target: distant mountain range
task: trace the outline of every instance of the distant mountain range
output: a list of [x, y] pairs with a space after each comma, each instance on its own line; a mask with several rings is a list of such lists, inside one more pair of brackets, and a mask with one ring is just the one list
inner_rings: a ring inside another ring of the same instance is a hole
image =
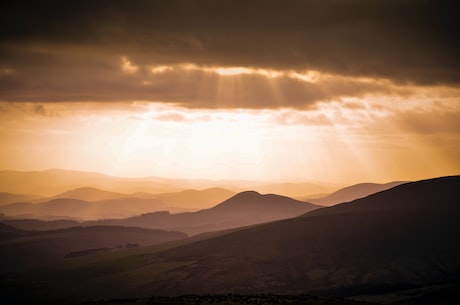
[[35, 199], [31, 202], [22, 201], [0, 205], [0, 212], [7, 216], [14, 217], [49, 219], [54, 219], [63, 218], [81, 220], [111, 218], [123, 218], [150, 212], [167, 210], [173, 213], [196, 210], [200, 207], [211, 207], [235, 194], [232, 191], [216, 188], [201, 190], [187, 190], [174, 193], [154, 194], [144, 192], [140, 193], [126, 194], [101, 190], [89, 187], [84, 187], [68, 191], [51, 197], [43, 198], [37, 198], [7, 193], [3, 193], [5, 201], [16, 199]]
[[173, 209], [161, 201], [153, 199], [124, 198], [89, 202], [77, 199], [63, 198], [60, 198], [38, 203], [18, 202], [0, 207], [0, 212], [8, 216], [31, 218], [54, 219], [60, 218], [85, 219], [116, 218], [121, 218], [146, 212], [162, 210], [169, 208]]
[[212, 208], [193, 212], [174, 214], [167, 212], [161, 212], [151, 213], [120, 220], [103, 220], [86, 223], [92, 225], [100, 224], [107, 225], [138, 226], [139, 227], [164, 229], [186, 232], [188, 234], [195, 234], [257, 224], [270, 221], [294, 217], [321, 207], [308, 203], [295, 200], [288, 197], [270, 194], [262, 195], [253, 191], [246, 191], [238, 194]]
[[[0, 192], [6, 192], [16, 194], [32, 194], [43, 197], [48, 197], [71, 190], [81, 188], [95, 188], [117, 193], [129, 194], [146, 192], [151, 194], [170, 193], [193, 189], [198, 189], [221, 188], [231, 190], [236, 193], [244, 190], [251, 189], [264, 193], [274, 193], [294, 197], [311, 194], [320, 193], [327, 193], [336, 189], [336, 186], [328, 183], [316, 182], [276, 183], [260, 181], [236, 180], [214, 180], [192, 179], [173, 179], [158, 177], [149, 177], [131, 178], [115, 177], [93, 172], [76, 171], [56, 169], [41, 171], [24, 171], [0, 170]], [[204, 206], [197, 208], [204, 208]]]
[[[295, 200], [288, 197], [270, 194], [262, 195], [253, 191], [247, 191], [236, 195], [211, 208], [198, 211], [173, 214], [166, 211], [149, 213], [122, 219], [106, 219], [94, 221], [80, 222], [65, 220], [58, 221], [20, 220], [4, 220], [4, 223], [28, 230], [46, 230], [80, 225], [85, 226], [105, 225], [118, 226], [132, 226], [153, 229], [160, 229], [180, 231], [189, 234], [196, 234], [256, 224], [276, 220], [294, 217], [321, 207], [312, 204]], [[156, 199], [130, 199], [131, 203], [116, 199], [103, 201], [89, 202], [73, 199], [55, 199], [38, 205], [19, 203], [4, 207], [0, 210], [7, 212], [9, 207], [20, 208], [24, 207], [24, 212], [32, 207], [40, 207], [42, 213], [54, 211], [59, 211], [62, 215], [69, 214], [73, 211], [74, 215], [87, 216], [81, 213], [102, 213], [95, 211], [96, 207], [109, 213], [130, 205], [138, 209], [141, 206], [135, 206], [136, 202], [154, 206]], [[92, 207], [89, 211], [85, 210], [88, 205]], [[164, 197], [173, 196], [170, 194]], [[115, 205], [119, 201], [119, 206]]]
[[[49, 219], [56, 219], [63, 218], [79, 220], [114, 218], [124, 218], [145, 213], [160, 211], [168, 211], [172, 213], [191, 211], [210, 208], [235, 194], [235, 192], [221, 188], [212, 188], [201, 190], [186, 190], [175, 192], [156, 194], [145, 192], [125, 193], [109, 191], [87, 186], [73, 189], [48, 197], [42, 197], [35, 195], [27, 195], [8, 193], [0, 193], [0, 212], [7, 216], [14, 217]], [[328, 206], [364, 197], [379, 191], [385, 190], [404, 183], [402, 180], [383, 184], [371, 183], [362, 183], [343, 188], [328, 195], [320, 198], [305, 198], [300, 200], [324, 206]], [[259, 185], [259, 189], [270, 189], [289, 190], [295, 193], [305, 184], [298, 183], [296, 184], [285, 184]]]
[[[51, 220], [60, 218], [79, 220], [116, 218], [124, 218], [145, 213], [161, 211], [168, 211], [172, 213], [191, 211], [210, 208], [235, 194], [235, 192], [221, 188], [212, 188], [201, 190], [186, 190], [174, 192], [156, 194], [148, 192], [142, 192], [126, 193], [110, 191], [88, 186], [84, 186], [62, 192], [56, 195], [49, 196], [27, 195], [4, 192], [0, 194], [0, 212], [8, 217], [23, 218], [34, 218]], [[104, 183], [108, 181], [116, 184], [124, 179], [111, 177], [95, 173], [76, 172], [77, 177], [71, 178], [73, 171], [52, 170], [41, 172], [26, 172], [0, 171], [0, 178], [4, 179], [9, 178], [30, 180], [43, 183], [42, 179], [46, 179], [50, 175], [62, 182], [76, 181], [82, 178], [86, 178], [88, 183], [97, 180]], [[405, 182], [393, 182], [385, 184], [361, 183], [344, 188], [321, 198], [304, 199], [304, 201], [326, 206], [357, 199], [395, 186]], [[296, 193], [303, 189], [307, 189], [314, 184], [290, 183], [282, 184], [258, 185], [258, 189], [273, 189]], [[321, 185], [315, 185], [316, 189], [321, 189]], [[122, 179], [117, 182], [112, 181], [114, 179]], [[13, 182], [9, 180], [7, 184]]]

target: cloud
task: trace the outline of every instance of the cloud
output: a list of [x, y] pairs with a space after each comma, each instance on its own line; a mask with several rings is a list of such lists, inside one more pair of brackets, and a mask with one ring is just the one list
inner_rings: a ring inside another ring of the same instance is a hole
[[243, 67], [201, 66], [192, 63], [172, 65], [142, 65], [130, 58], [100, 54], [92, 49], [78, 48], [78, 54], [72, 49], [57, 50], [41, 47], [31, 51], [17, 50], [16, 58], [20, 58], [15, 64], [15, 73], [3, 75], [5, 85], [0, 85], [0, 99], [5, 101], [30, 102], [90, 101], [94, 102], [109, 101], [153, 101], [167, 103], [189, 108], [241, 108], [254, 109], [289, 108], [306, 109], [321, 101], [339, 100], [344, 97], [361, 97], [371, 94], [388, 94], [403, 95], [412, 93], [407, 86], [398, 85], [388, 80], [336, 75], [313, 71], [278, 70]]
[[80, 1], [64, 5], [61, 1], [47, 0], [39, 2], [14, 1], [0, 4], [0, 101], [19, 102], [121, 102], [142, 101], [161, 102], [188, 108], [235, 108], [258, 109], [288, 108], [309, 109], [321, 102], [336, 101], [385, 95], [406, 102], [407, 98], [428, 91], [438, 92], [440, 88], [451, 88], [457, 99], [460, 80], [459, 41], [455, 29], [460, 27], [453, 5], [449, 1], [403, 0], [395, 2], [382, 0], [268, 1], [255, 0], [241, 1], [170, 0], [166, 1]]
[[137, 64], [145, 66], [151, 64], [166, 65], [189, 62], [200, 65], [324, 71], [335, 74], [389, 78], [401, 82], [413, 82], [421, 84], [458, 84], [460, 80], [459, 40], [455, 30], [460, 27], [453, 1], [408, 0], [394, 1], [375, 0], [271, 1], [250, 0], [246, 1], [183, 1], [179, 0], [157, 1], [81, 1], [65, 5], [55, 0], [36, 2], [16, 1], [2, 4], [0, 16], [0, 45], [5, 46], [23, 46], [27, 48], [35, 44], [50, 46], [90, 47], [114, 56], [124, 55]]

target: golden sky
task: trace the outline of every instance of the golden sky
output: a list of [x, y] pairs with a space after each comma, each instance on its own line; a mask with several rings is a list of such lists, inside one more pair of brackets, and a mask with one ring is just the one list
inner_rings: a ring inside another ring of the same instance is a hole
[[453, 30], [459, 23], [448, 4], [425, 1], [400, 1], [397, 5], [388, 1], [138, 1], [137, 5], [114, 1], [108, 7], [104, 1], [83, 1], [64, 6], [53, 0], [25, 5], [2, 3], [0, 46], [0, 169], [33, 170], [56, 168], [95, 171], [121, 176], [151, 176], [218, 179], [249, 179], [283, 181], [312, 179], [345, 183], [368, 181], [411, 180], [460, 173], [460, 67], [458, 55], [459, 42]]

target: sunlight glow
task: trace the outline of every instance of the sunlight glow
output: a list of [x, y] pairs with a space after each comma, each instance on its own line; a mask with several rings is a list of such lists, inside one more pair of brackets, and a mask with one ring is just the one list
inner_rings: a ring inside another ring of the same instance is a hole
[[291, 71], [286, 74], [289, 76], [289, 77], [300, 80], [306, 82], [313, 83], [318, 82], [319, 79], [321, 75], [319, 71], [305, 71], [301, 72]]
[[286, 77], [312, 83], [317, 82], [323, 75], [318, 71], [307, 70], [305, 71], [281, 70], [266, 69], [245, 67], [227, 67], [205, 66], [201, 66], [190, 63], [183, 63], [185, 64], [171, 65], [166, 65], [154, 66], [150, 68], [151, 74], [159, 74], [174, 71], [195, 71], [209, 73], [214, 73], [223, 76], [252, 75], [258, 75], [270, 78]]
[[163, 66], [156, 66], [150, 69], [153, 74], [162, 73], [163, 73], [174, 70], [175, 69], [171, 66], [161, 65]]
[[217, 74], [226, 76], [230, 75], [249, 74], [253, 73], [254, 72], [250, 69], [241, 67], [232, 67], [230, 68], [215, 68], [214, 70]]
[[[423, 133], [417, 134], [411, 125], [399, 118], [407, 109], [399, 110], [397, 105], [384, 111], [380, 109], [380, 100], [357, 100], [349, 99], [341, 103], [322, 103], [315, 109], [302, 111], [285, 109], [271, 110], [194, 110], [158, 103], [138, 102], [129, 104], [115, 103], [54, 103], [39, 105], [31, 103], [16, 108], [2, 103], [0, 134], [3, 144], [0, 150], [0, 167], [23, 169], [70, 168], [95, 171], [121, 176], [144, 176], [153, 175], [171, 177], [224, 179], [257, 179], [278, 181], [305, 178], [323, 180], [330, 180], [331, 174], [338, 181], [358, 182], [369, 179], [375, 180], [375, 172], [379, 173], [380, 179], [413, 179], [453, 173], [460, 170], [460, 162], [456, 156], [460, 142], [454, 135], [437, 133], [432, 136]], [[439, 126], [439, 120], [445, 120], [445, 114], [441, 112], [438, 118], [434, 117], [428, 126]], [[424, 111], [436, 110], [436, 103], [432, 102], [431, 109], [426, 102]], [[357, 107], [358, 102], [365, 106]], [[456, 124], [454, 118], [450, 124]]]

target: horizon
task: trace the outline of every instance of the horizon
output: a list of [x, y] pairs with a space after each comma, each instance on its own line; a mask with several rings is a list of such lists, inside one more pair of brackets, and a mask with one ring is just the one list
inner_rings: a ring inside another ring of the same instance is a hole
[[[143, 193], [157, 196], [171, 194], [177, 194], [188, 191], [205, 192], [210, 190], [230, 192], [234, 194], [249, 191], [254, 191], [261, 194], [274, 194], [289, 197], [307, 202], [311, 200], [324, 200], [328, 196], [346, 189], [355, 189], [358, 193], [349, 198], [356, 198], [372, 193], [368, 190], [382, 190], [402, 184], [435, 179], [448, 176], [427, 177], [415, 180], [363, 181], [352, 182], [340, 184], [329, 181], [306, 180], [286, 181], [252, 180], [229, 180], [195, 179], [174, 178], [154, 176], [131, 177], [113, 176], [98, 172], [80, 171], [65, 169], [50, 169], [39, 171], [0, 170], [0, 193], [9, 193], [13, 195], [31, 195], [43, 198], [48, 198], [72, 191], [93, 189], [97, 191], [119, 193], [127, 196], [134, 195], [133, 199], [138, 197], [137, 193]], [[195, 199], [188, 198], [188, 208], [197, 209]], [[21, 181], [28, 181], [24, 185]], [[219, 202], [213, 201], [214, 205]], [[456, 174], [451, 176], [460, 176]]]

